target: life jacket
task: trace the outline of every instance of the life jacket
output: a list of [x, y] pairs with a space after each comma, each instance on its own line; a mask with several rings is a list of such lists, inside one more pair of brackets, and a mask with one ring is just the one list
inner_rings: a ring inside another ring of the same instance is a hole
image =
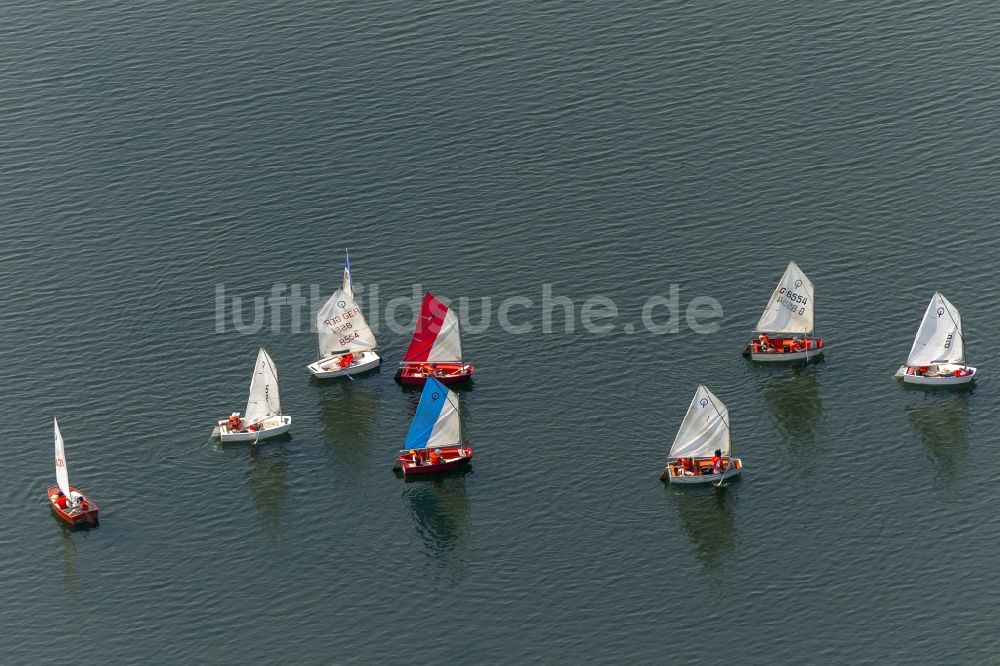
[[712, 466], [714, 471], [721, 471], [723, 467], [723, 458], [718, 456], [713, 456], [712, 461]]

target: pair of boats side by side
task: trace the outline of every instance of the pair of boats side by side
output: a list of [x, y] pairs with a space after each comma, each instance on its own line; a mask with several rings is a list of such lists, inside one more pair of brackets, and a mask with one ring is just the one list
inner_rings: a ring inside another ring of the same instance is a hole
[[[729, 409], [708, 389], [702, 385], [697, 389], [668, 454], [668, 461], [659, 477], [673, 484], [720, 484], [743, 473], [743, 461], [733, 456], [730, 435]], [[815, 337], [814, 300], [813, 284], [792, 260], [779, 282], [756, 327], [755, 335], [742, 354], [756, 362], [807, 362], [822, 355], [825, 341]], [[939, 292], [935, 292], [925, 312], [907, 360], [893, 375], [905, 383], [929, 386], [958, 386], [975, 381], [977, 369], [965, 364], [965, 343], [960, 312]]]

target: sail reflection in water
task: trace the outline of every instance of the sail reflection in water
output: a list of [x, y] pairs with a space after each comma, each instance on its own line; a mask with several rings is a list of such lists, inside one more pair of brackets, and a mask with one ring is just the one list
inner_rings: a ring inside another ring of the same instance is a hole
[[810, 459], [815, 460], [817, 440], [816, 431], [823, 419], [823, 408], [819, 393], [819, 385], [814, 367], [799, 367], [793, 374], [781, 376], [774, 374], [762, 378], [760, 390], [762, 397], [776, 427], [794, 451], [798, 451], [808, 449]]
[[324, 438], [334, 452], [335, 456], [343, 462], [355, 465], [369, 462], [370, 458], [368, 454], [374, 441], [372, 429], [378, 422], [378, 411], [380, 396], [377, 388], [368, 383], [360, 383], [347, 380], [325, 388], [320, 396], [319, 418]]
[[64, 582], [71, 599], [75, 601], [78, 581], [77, 576], [77, 551], [76, 546], [73, 541], [73, 535], [74, 529], [68, 525], [61, 525], [60, 535], [64, 564]]
[[452, 573], [461, 573], [468, 544], [469, 507], [465, 484], [467, 472], [448, 475], [407, 483], [404, 493], [418, 534], [423, 540], [429, 554], [442, 560]]
[[708, 493], [706, 488], [691, 488], [671, 486], [683, 529], [695, 548], [697, 555], [707, 570], [713, 571], [721, 569], [727, 557], [734, 552], [738, 539], [734, 516], [735, 487], [713, 488]]
[[251, 446], [249, 454], [253, 462], [247, 473], [247, 481], [254, 503], [267, 531], [273, 535], [277, 532], [286, 510], [285, 501], [289, 491], [287, 455], [286, 447], [282, 444], [278, 445], [272, 444], [268, 446]]
[[968, 431], [967, 392], [948, 395], [936, 393], [928, 396], [928, 404], [908, 409], [908, 416], [929, 454], [929, 458], [946, 480], [951, 481], [956, 479], [969, 454]]

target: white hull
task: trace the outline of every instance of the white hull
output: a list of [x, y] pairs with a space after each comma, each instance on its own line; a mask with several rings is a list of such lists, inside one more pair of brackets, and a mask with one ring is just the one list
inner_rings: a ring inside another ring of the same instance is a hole
[[[966, 384], [972, 382], [978, 374], [976, 368], [968, 367], [967, 369], [971, 371], [971, 374], [957, 377], [951, 374], [946, 374], [939, 376], [920, 375], [915, 373], [907, 374], [914, 369], [904, 366], [900, 367], [894, 376], [903, 380], [904, 383], [932, 386], [950, 386]], [[966, 368], [966, 366], [956, 365], [940, 364], [937, 367], [949, 373], [953, 370]]]
[[720, 478], [724, 481], [739, 476], [742, 472], [742, 468], [731, 468], [722, 475], [715, 474], [692, 476], [675, 476], [671, 475], [667, 477], [671, 484], [695, 484], [720, 483]]
[[234, 432], [229, 431], [227, 421], [219, 421], [213, 430], [212, 436], [221, 439], [222, 443], [249, 442], [260, 441], [286, 433], [289, 429], [291, 424], [291, 417], [287, 415], [279, 415], [265, 419], [262, 423], [262, 428], [256, 431]]
[[752, 352], [750, 356], [751, 360], [762, 362], [785, 362], [801, 360], [806, 360], [814, 357], [818, 357], [822, 353], [823, 349], [813, 350], [805, 350], [793, 352], [768, 352], [766, 353]]
[[344, 369], [339, 366], [340, 356], [322, 359], [307, 366], [312, 375], [320, 379], [334, 378], [362, 373], [377, 368], [380, 364], [381, 358], [374, 351], [367, 351], [355, 356], [352, 364]]

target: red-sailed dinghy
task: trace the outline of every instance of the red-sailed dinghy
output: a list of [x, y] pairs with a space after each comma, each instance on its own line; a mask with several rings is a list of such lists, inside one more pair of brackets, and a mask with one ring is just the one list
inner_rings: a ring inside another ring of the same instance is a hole
[[403, 472], [404, 476], [424, 475], [455, 471], [467, 467], [473, 456], [473, 450], [462, 443], [458, 396], [433, 377], [427, 380], [404, 444], [404, 449], [399, 452], [395, 467]]
[[64, 443], [56, 419], [54, 419], [55, 447], [55, 461], [57, 485], [48, 488], [47, 495], [54, 513], [62, 520], [72, 525], [89, 524], [94, 524], [98, 522], [99, 506], [78, 490], [70, 486], [68, 478], [68, 473], [64, 451]]
[[413, 337], [396, 374], [396, 379], [404, 384], [423, 385], [430, 376], [445, 384], [452, 384], [470, 379], [475, 369], [472, 365], [464, 363], [462, 359], [462, 348], [458, 317], [452, 310], [428, 292], [424, 297]]

